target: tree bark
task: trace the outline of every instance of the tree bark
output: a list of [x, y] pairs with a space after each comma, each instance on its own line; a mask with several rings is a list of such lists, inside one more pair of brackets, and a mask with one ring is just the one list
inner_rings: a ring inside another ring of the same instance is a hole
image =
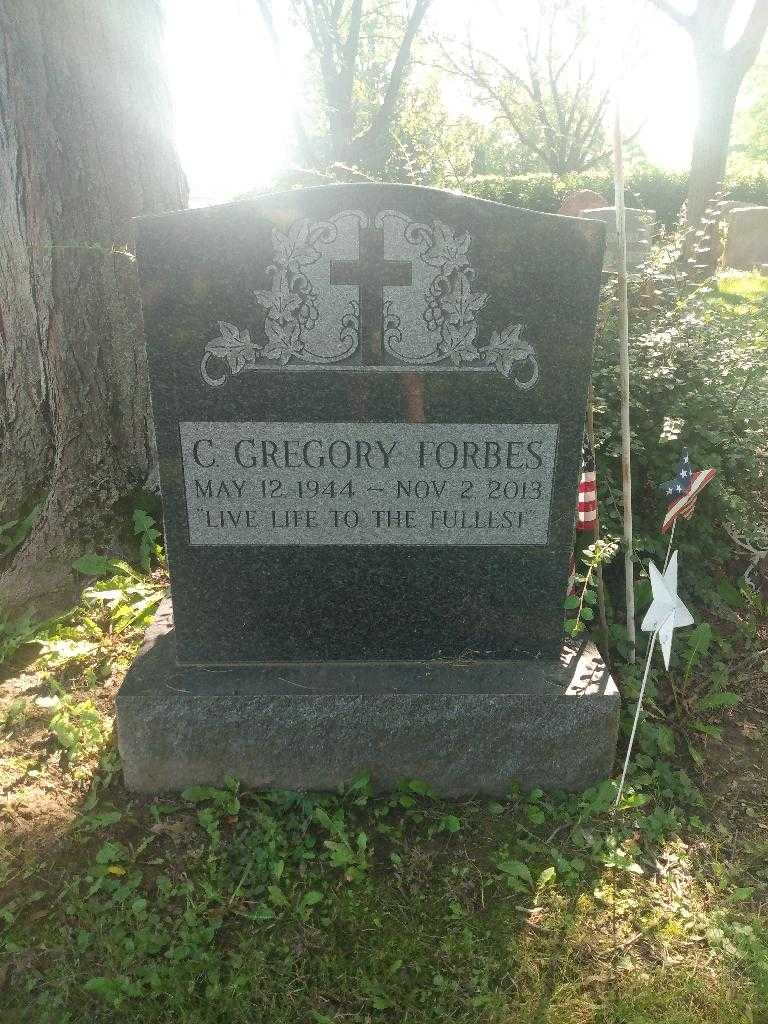
[[[736, 0], [698, 0], [692, 12], [685, 12], [668, 0], [648, 0], [690, 35], [696, 61], [699, 109], [695, 133], [686, 204], [686, 222], [689, 229], [684, 248], [684, 259], [710, 271], [715, 269], [718, 248], [713, 225], [701, 225], [707, 206], [715, 195], [725, 175], [735, 104], [743, 78], [756, 59], [768, 26], [768, 0], [752, 0], [744, 28], [736, 42], [726, 49], [725, 41]], [[703, 237], [694, 233], [703, 228]]]
[[708, 205], [724, 180], [736, 100], [743, 75], [727, 61], [700, 57], [697, 62], [698, 98], [699, 108], [694, 138], [686, 208], [688, 225], [692, 227], [699, 225]]
[[[688, 255], [694, 241], [691, 233], [699, 228], [707, 207], [724, 178], [736, 99], [744, 77], [756, 59], [768, 26], [768, 0], [752, 0], [746, 22], [737, 41], [726, 49], [725, 42], [728, 28], [735, 6], [735, 0], [698, 0], [691, 13], [683, 12], [669, 0], [649, 0], [654, 6], [665, 13], [691, 37], [696, 61], [699, 109], [695, 133], [686, 206], [686, 220], [690, 230], [685, 249]], [[708, 249], [696, 261], [714, 269], [716, 247], [709, 228], [704, 233], [709, 236]]]
[[38, 504], [43, 507], [37, 524], [12, 565], [0, 578], [0, 605], [13, 608], [36, 602], [39, 611], [53, 606], [56, 593], [73, 587], [70, 561], [97, 537], [107, 536], [115, 504], [143, 486], [153, 465], [154, 449], [137, 280], [132, 259], [116, 250], [130, 246], [132, 217], [186, 206], [186, 185], [171, 142], [170, 101], [161, 71], [161, 13], [157, 0], [3, 0], [0, 9], [0, 348], [3, 375], [0, 404], [0, 524]]
[[[379, 108], [373, 117], [370, 127], [357, 138], [350, 138], [348, 159], [353, 163], [359, 160], [369, 159], [382, 171], [391, 151], [391, 142], [388, 137], [395, 115], [398, 102], [401, 97], [410, 64], [412, 48], [432, 0], [416, 0], [407, 22], [392, 69], [386, 91]], [[350, 90], [350, 103], [353, 96]]]

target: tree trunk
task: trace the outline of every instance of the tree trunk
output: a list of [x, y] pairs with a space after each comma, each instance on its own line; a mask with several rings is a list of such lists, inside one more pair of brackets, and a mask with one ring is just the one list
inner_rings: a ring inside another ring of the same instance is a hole
[[73, 587], [71, 560], [96, 538], [108, 535], [114, 505], [144, 484], [153, 464], [153, 437], [136, 273], [131, 258], [115, 251], [131, 244], [131, 217], [185, 206], [187, 189], [171, 141], [170, 102], [161, 71], [161, 14], [157, 0], [4, 0], [0, 6], [0, 352], [3, 375], [0, 406], [0, 524], [39, 504], [43, 507], [37, 525], [0, 582], [0, 605], [52, 608], [51, 596]]
[[719, 188], [725, 176], [731, 130], [736, 100], [742, 77], [726, 58], [725, 53], [713, 58], [700, 58], [697, 63], [698, 91], [699, 108], [695, 132], [687, 200], [687, 224], [694, 229], [698, 228], [708, 204]]
[[[713, 237], [714, 225], [701, 225], [706, 208], [724, 178], [736, 98], [743, 78], [756, 59], [768, 25], [768, 0], [751, 0], [746, 21], [739, 38], [727, 48], [725, 43], [736, 0], [698, 0], [691, 12], [682, 11], [672, 0], [649, 0], [653, 5], [666, 14], [691, 36], [696, 60], [699, 108], [694, 142], [687, 200], [687, 225], [689, 229], [684, 248], [684, 258], [713, 271], [716, 262], [717, 240]], [[700, 243], [695, 233], [702, 226], [706, 234]]]

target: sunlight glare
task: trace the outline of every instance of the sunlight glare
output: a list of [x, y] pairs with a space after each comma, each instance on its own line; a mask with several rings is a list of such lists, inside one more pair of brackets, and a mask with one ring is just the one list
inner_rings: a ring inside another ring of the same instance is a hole
[[267, 183], [272, 175], [288, 161], [292, 112], [301, 78], [301, 64], [291, 73], [277, 60], [254, 3], [245, 0], [166, 0], [166, 45], [169, 78], [174, 105], [177, 148], [190, 185], [190, 207], [222, 202]]
[[[166, 45], [169, 77], [175, 110], [177, 147], [190, 184], [190, 206], [222, 202], [267, 184], [276, 171], [290, 163], [293, 115], [302, 97], [307, 56], [293, 31], [280, 33], [287, 41], [278, 60], [253, 0], [166, 0]], [[590, 42], [604, 80], [621, 99], [624, 133], [634, 136], [649, 162], [670, 169], [685, 169], [689, 163], [696, 113], [695, 71], [689, 38], [667, 16], [636, 0], [615, 0], [607, 5]], [[462, 40], [469, 26], [476, 42], [507, 60], [515, 60], [508, 28], [515, 23], [509, 8], [495, 0], [476, 0], [471, 9], [448, 2], [434, 7], [430, 28]], [[443, 98], [460, 113], [485, 119], [483, 112], [469, 106], [466, 91], [446, 85]], [[740, 29], [749, 0], [738, 0], [731, 31]]]

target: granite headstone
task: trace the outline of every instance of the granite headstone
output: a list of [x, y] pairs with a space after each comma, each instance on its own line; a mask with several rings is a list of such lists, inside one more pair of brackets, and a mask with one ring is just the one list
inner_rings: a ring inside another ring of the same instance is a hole
[[433, 190], [393, 185], [341, 185], [260, 197], [254, 201], [139, 220], [138, 247], [173, 605], [163, 608], [118, 697], [118, 731], [129, 786], [150, 790], [213, 781], [234, 773], [250, 784], [301, 788], [334, 785], [367, 768], [383, 786], [401, 775], [421, 775], [448, 793], [501, 790], [513, 777], [526, 784], [584, 785], [608, 771], [613, 753], [618, 697], [593, 648], [563, 647], [563, 611], [603, 247], [603, 229], [598, 223], [525, 211]]
[[606, 205], [605, 197], [589, 189], [581, 189], [570, 193], [564, 198], [557, 212], [562, 215], [575, 217], [580, 216], [586, 211], [594, 209], [604, 209]]
[[727, 232], [723, 262], [726, 267], [743, 270], [756, 270], [764, 274], [768, 273], [768, 206], [749, 206], [743, 204], [732, 204], [726, 215]]

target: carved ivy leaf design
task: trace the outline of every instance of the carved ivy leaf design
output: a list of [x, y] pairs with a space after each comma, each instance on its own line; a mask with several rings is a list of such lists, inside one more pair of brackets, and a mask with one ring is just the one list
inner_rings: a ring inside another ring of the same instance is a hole
[[473, 320], [476, 313], [485, 303], [487, 299], [487, 293], [472, 294], [469, 278], [466, 274], [459, 274], [454, 281], [450, 293], [444, 301], [443, 306], [444, 311], [451, 320], [460, 323], [467, 323]]
[[474, 344], [478, 329], [475, 317], [476, 312], [484, 305], [487, 299], [487, 293], [472, 294], [468, 276], [462, 272], [454, 279], [449, 295], [444, 298], [442, 305], [443, 320], [442, 329], [442, 348], [456, 366], [463, 361], [473, 361], [479, 354]]
[[471, 240], [469, 233], [465, 232], [457, 238], [452, 228], [439, 220], [435, 220], [433, 226], [433, 237], [432, 244], [423, 257], [427, 264], [440, 269], [445, 276], [469, 266], [468, 254]]
[[279, 264], [296, 273], [300, 271], [301, 266], [311, 264], [317, 261], [321, 254], [314, 247], [311, 240], [310, 223], [307, 218], [303, 218], [290, 226], [287, 233], [283, 233], [274, 227], [272, 231], [272, 237], [276, 258]]
[[248, 361], [256, 353], [256, 347], [251, 341], [248, 329], [241, 331], [233, 324], [223, 321], [217, 321], [221, 337], [212, 340], [206, 344], [206, 351], [226, 361], [232, 374], [237, 374], [244, 368]]
[[301, 351], [301, 333], [299, 321], [292, 319], [278, 319], [268, 316], [265, 321], [265, 331], [267, 335], [267, 344], [262, 352], [263, 357], [279, 361], [284, 364], [290, 360], [291, 356]]
[[236, 326], [228, 322], [218, 321], [217, 323], [223, 340], [228, 343], [235, 344], [240, 341], [240, 331]]
[[488, 293], [479, 293], [472, 295], [468, 287], [463, 301], [462, 314], [464, 319], [474, 318], [475, 314], [485, 305], [488, 297]]
[[272, 290], [268, 291], [258, 291], [254, 293], [259, 303], [269, 310], [269, 316], [278, 319], [292, 316], [301, 305], [303, 300], [301, 294], [291, 291], [287, 272], [282, 272], [275, 278]]
[[244, 356], [241, 352], [229, 352], [227, 355], [227, 361], [230, 371], [233, 375], [238, 373], [243, 369], [246, 364], [246, 360]]
[[314, 243], [326, 229], [325, 225], [312, 225], [306, 217], [291, 225], [285, 234], [274, 228], [272, 232], [276, 263], [269, 270], [273, 276], [272, 290], [256, 290], [254, 294], [259, 304], [267, 310], [264, 326], [268, 344], [260, 351], [263, 357], [287, 364], [292, 356], [303, 352], [302, 331], [314, 327], [318, 314], [315, 294], [301, 267], [317, 261], [321, 255]]
[[485, 360], [488, 364], [495, 365], [498, 371], [506, 377], [511, 376], [514, 364], [530, 357], [535, 357], [534, 350], [531, 345], [521, 339], [523, 324], [510, 324], [500, 332], [494, 331], [487, 347], [484, 351]]
[[478, 358], [478, 352], [474, 344], [477, 333], [477, 325], [472, 323], [468, 324], [456, 324], [449, 321], [444, 325], [441, 347], [445, 354], [449, 356], [454, 365], [458, 365], [463, 361], [470, 362]]

